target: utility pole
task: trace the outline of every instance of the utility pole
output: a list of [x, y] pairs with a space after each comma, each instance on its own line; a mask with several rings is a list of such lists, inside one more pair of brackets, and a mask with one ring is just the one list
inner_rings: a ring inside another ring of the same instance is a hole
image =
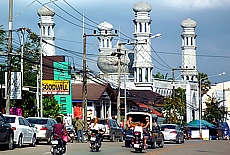
[[120, 81], [121, 67], [121, 55], [123, 55], [121, 52], [121, 44], [118, 44], [117, 52], [113, 52], [112, 55], [113, 56], [115, 56], [115, 54], [118, 58], [118, 85], [117, 90], [118, 88], [117, 103], [117, 122], [120, 126], [120, 117], [121, 119], [120, 114], [121, 114], [120, 109]]
[[87, 127], [87, 84], [86, 69], [86, 35], [84, 32], [83, 37], [83, 43], [84, 41], [83, 50], [83, 80], [82, 95], [82, 102], [83, 112], [85, 127]]
[[25, 31], [29, 33], [31, 33], [31, 32], [30, 28], [22, 27], [23, 28], [18, 28], [20, 29], [16, 30], [21, 32], [21, 73], [22, 85], [23, 87], [23, 83], [24, 79], [23, 81], [24, 77], [23, 71], [24, 65], [24, 60], [23, 62], [24, 58], [24, 37]]
[[12, 47], [12, 29], [13, 25], [12, 24], [13, 4], [13, 0], [9, 0], [9, 24], [8, 41], [8, 63], [7, 80], [7, 89], [6, 100], [6, 104], [5, 111], [6, 109], [6, 114], [10, 114], [10, 104], [11, 88], [11, 63], [12, 59], [11, 61]]
[[82, 95], [82, 106], [83, 110], [82, 113], [84, 120], [83, 118], [85, 125], [86, 128], [87, 124], [87, 76], [86, 72], [87, 74], [86, 61], [86, 37], [89, 36], [103, 36], [101, 35], [108, 36], [117, 36], [117, 31], [115, 29], [115, 32], [116, 34], [96, 34], [96, 30], [95, 29], [94, 34], [85, 34], [84, 32], [83, 37], [83, 78]]

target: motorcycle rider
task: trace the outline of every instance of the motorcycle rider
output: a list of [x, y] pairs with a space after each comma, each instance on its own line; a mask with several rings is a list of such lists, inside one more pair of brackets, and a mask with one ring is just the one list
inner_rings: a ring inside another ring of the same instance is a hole
[[99, 146], [100, 144], [101, 146], [102, 136], [101, 130], [102, 132], [102, 127], [99, 123], [99, 119], [96, 117], [95, 119], [94, 117], [94, 122], [92, 126], [91, 125], [91, 130], [97, 130], [98, 132], [98, 140]]
[[145, 149], [146, 149], [146, 145], [147, 139], [145, 135], [144, 137], [144, 131], [143, 126], [142, 126], [140, 121], [139, 120], [136, 127], [135, 125], [134, 132], [141, 132], [141, 138], [143, 138], [144, 148]]
[[58, 135], [60, 137], [59, 142], [64, 149], [66, 146], [66, 142], [63, 141], [62, 138], [65, 131], [64, 125], [61, 123], [61, 118], [59, 117], [56, 118], [57, 124], [56, 123], [53, 127], [53, 132], [55, 136], [55, 134]]

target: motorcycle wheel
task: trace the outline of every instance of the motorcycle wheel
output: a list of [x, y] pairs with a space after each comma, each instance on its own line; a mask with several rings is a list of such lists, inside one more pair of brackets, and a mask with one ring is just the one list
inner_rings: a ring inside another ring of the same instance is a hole
[[57, 155], [57, 148], [55, 146], [53, 149], [52, 155]]
[[95, 152], [95, 144], [91, 144], [91, 148], [92, 152]]
[[142, 153], [142, 149], [135, 149], [135, 152], [140, 153]]

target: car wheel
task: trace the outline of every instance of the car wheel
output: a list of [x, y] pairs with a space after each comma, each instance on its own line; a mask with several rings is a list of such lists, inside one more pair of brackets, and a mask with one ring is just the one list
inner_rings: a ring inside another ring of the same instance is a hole
[[36, 136], [34, 135], [32, 139], [32, 143], [29, 145], [33, 147], [36, 145]]
[[111, 140], [109, 141], [114, 142], [115, 140], [115, 134], [113, 133], [111, 137]]
[[185, 141], [185, 137], [182, 138], [184, 139], [180, 142], [184, 143]]
[[181, 139], [182, 138], [178, 137], [178, 141], [176, 141], [177, 144], [181, 144]]
[[159, 145], [160, 148], [163, 148], [164, 146], [164, 140], [162, 139], [161, 143]]
[[156, 144], [157, 146], [156, 141], [154, 141], [151, 146], [151, 148], [156, 149]]
[[10, 134], [9, 138], [10, 136], [9, 140], [8, 149], [12, 150], [14, 147], [13, 134]]
[[18, 147], [21, 148], [22, 146], [22, 135], [20, 135], [18, 141]]

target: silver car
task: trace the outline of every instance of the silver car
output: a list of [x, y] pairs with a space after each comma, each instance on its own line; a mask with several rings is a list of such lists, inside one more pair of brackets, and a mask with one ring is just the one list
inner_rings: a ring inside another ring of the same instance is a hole
[[182, 143], [184, 143], [185, 139], [183, 130], [181, 129], [179, 125], [175, 124], [161, 124], [160, 126], [161, 130], [164, 135], [164, 141], [167, 142], [175, 142], [179, 144]]
[[38, 144], [40, 140], [41, 141], [47, 141], [47, 143], [50, 143], [51, 141], [53, 128], [54, 124], [56, 124], [57, 123], [55, 119], [51, 118], [47, 118], [33, 117], [28, 117], [27, 119], [29, 123], [33, 124], [36, 130], [37, 142]]

